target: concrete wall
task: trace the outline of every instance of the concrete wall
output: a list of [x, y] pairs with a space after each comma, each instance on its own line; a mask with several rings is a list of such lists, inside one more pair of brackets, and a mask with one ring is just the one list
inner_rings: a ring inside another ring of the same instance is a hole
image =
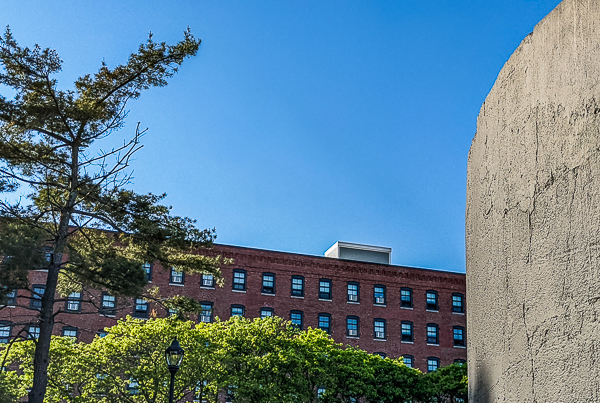
[[505, 65], [480, 111], [477, 130], [469, 155], [468, 166], [466, 222], [468, 319], [469, 385], [471, 402], [600, 402], [600, 186], [600, 0], [564, 0], [524, 40]]

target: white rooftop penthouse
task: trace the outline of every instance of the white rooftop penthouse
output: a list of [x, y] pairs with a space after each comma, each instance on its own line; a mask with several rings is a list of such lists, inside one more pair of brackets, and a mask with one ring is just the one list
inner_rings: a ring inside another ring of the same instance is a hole
[[391, 264], [391, 256], [392, 248], [344, 242], [338, 241], [325, 252], [325, 257], [374, 263], [385, 264]]

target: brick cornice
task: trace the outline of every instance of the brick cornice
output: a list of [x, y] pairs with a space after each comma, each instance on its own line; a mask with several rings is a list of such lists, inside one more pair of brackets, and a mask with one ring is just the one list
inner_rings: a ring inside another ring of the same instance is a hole
[[443, 284], [465, 285], [465, 274], [417, 268], [344, 260], [340, 260], [324, 257], [289, 253], [225, 245], [215, 245], [209, 254], [214, 255], [220, 255], [234, 260], [234, 266], [259, 266], [263, 264], [273, 264], [290, 267], [316, 269], [339, 273], [347, 273], [383, 276], [401, 279], [412, 282], [416, 281]]

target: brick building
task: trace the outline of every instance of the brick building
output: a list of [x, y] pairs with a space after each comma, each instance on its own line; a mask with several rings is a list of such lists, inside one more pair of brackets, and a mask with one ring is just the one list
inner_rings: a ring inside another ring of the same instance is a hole
[[[395, 358], [403, 355], [406, 363], [424, 371], [466, 359], [465, 274], [390, 265], [391, 249], [338, 242], [322, 257], [215, 244], [212, 253], [234, 259], [234, 264], [223, 267], [224, 287], [218, 287], [211, 275], [185, 275], [174, 270], [166, 270], [151, 264], [146, 265], [149, 281], [160, 288], [162, 296], [185, 295], [200, 301], [204, 309], [197, 321], [211, 321], [218, 317], [224, 320], [233, 315], [241, 315], [251, 318], [270, 315], [276, 315], [290, 320], [301, 328], [319, 327], [328, 332], [336, 342], [357, 346], [367, 351]], [[117, 319], [129, 315], [146, 318], [152, 313], [165, 317], [169, 312], [143, 300], [117, 299], [106, 293], [93, 291], [88, 295], [74, 294], [66, 301], [63, 309], [69, 312], [57, 316], [55, 333], [77, 337], [83, 341], [89, 341], [105, 327], [115, 324]], [[36, 325], [30, 322], [40, 299], [22, 290], [0, 312], [0, 342], [18, 333], [35, 335]], [[32, 272], [31, 285], [35, 292], [42, 293], [46, 275], [42, 272]], [[81, 303], [91, 298], [95, 303]]]

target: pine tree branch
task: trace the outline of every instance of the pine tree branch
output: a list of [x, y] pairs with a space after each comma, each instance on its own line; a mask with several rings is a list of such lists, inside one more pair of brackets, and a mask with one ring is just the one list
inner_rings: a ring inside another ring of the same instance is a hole
[[81, 216], [90, 217], [98, 220], [101, 221], [110, 226], [116, 231], [120, 233], [124, 233], [124, 231], [113, 221], [109, 218], [100, 214], [98, 214], [86, 211], [80, 210], [75, 209], [72, 214], [76, 214]]
[[53, 88], [48, 75], [45, 75], [46, 86], [53, 101], [56, 109], [56, 111], [60, 118], [63, 123], [71, 135], [74, 140], [74, 136], [75, 137], [72, 131], [70, 126], [66, 120], [61, 110], [58, 100], [55, 95], [55, 92]]
[[47, 135], [55, 139], [56, 140], [63, 142], [66, 146], [70, 146], [74, 143], [73, 142], [58, 134], [48, 130], [39, 127], [24, 125], [26, 126], [22, 126], [24, 129], [36, 131]]
[[69, 190], [68, 188], [55, 182], [44, 182], [26, 179], [8, 171], [4, 169], [0, 168], [0, 173], [12, 178], [20, 182], [35, 186], [45, 187], [46, 186], [51, 187], [55, 187], [64, 190]]

